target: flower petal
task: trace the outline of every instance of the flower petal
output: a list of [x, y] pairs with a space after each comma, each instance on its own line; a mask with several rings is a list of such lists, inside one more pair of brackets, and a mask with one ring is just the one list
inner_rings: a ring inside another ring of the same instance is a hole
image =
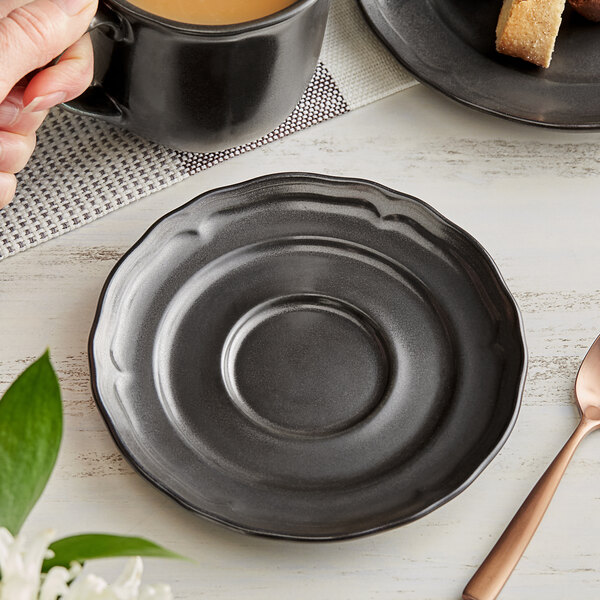
[[5, 565], [11, 548], [14, 542], [14, 538], [10, 532], [6, 528], [0, 527], [0, 570], [4, 570], [6, 568]]
[[63, 595], [62, 600], [118, 600], [108, 589], [108, 584], [101, 578], [92, 574], [78, 577], [69, 587], [67, 593]]
[[114, 591], [116, 597], [120, 600], [137, 600], [143, 572], [143, 563], [141, 557], [134, 557], [127, 562], [123, 571], [119, 577], [110, 588]]
[[[26, 575], [31, 577], [35, 576], [39, 577], [43, 561], [45, 557], [49, 546], [55, 537], [56, 533], [54, 529], [48, 529], [37, 534], [29, 544], [23, 548], [23, 558]], [[17, 538], [18, 540], [21, 536], [20, 534]]]
[[68, 591], [68, 582], [70, 581], [71, 577], [70, 571], [63, 567], [53, 567], [47, 574], [42, 584], [39, 597], [39, 600], [56, 600]]
[[38, 600], [42, 562], [48, 547], [54, 536], [54, 530], [46, 530], [35, 536], [31, 542], [27, 543], [26, 537], [21, 533], [11, 540], [10, 532], [0, 531], [2, 550], [2, 560], [0, 566], [2, 573], [2, 584], [0, 600]]

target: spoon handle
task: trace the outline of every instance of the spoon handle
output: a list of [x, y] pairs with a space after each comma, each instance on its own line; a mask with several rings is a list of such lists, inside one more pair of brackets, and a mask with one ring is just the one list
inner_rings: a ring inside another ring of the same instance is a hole
[[587, 434], [598, 426], [597, 422], [591, 421], [583, 417], [578, 427], [535, 486], [500, 538], [483, 563], [467, 585], [463, 593], [463, 600], [495, 600], [517, 564], [538, 527], [551, 501], [563, 475], [578, 445]]

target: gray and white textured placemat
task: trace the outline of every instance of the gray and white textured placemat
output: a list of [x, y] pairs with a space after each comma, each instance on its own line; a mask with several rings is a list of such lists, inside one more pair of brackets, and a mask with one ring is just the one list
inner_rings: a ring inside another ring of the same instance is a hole
[[310, 86], [291, 116], [273, 132], [259, 140], [221, 152], [196, 154], [171, 150], [139, 138], [105, 123], [55, 109], [39, 131], [37, 149], [27, 168], [19, 174], [19, 185], [16, 197], [11, 204], [0, 212], [0, 260], [58, 236], [219, 163], [290, 134], [367, 104], [409, 87], [415, 83], [411, 76], [399, 66], [370, 30], [354, 0], [333, 0], [321, 59]]

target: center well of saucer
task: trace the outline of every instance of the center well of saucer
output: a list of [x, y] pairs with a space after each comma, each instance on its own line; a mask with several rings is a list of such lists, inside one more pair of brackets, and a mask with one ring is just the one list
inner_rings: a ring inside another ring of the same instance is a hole
[[277, 299], [261, 304], [245, 314], [232, 329], [225, 343], [222, 356], [222, 375], [229, 395], [241, 411], [249, 418], [266, 428], [302, 435], [315, 436], [328, 435], [348, 428], [360, 421], [380, 403], [387, 385], [389, 366], [385, 347], [374, 323], [364, 314], [350, 305], [332, 298], [315, 295], [301, 295]]

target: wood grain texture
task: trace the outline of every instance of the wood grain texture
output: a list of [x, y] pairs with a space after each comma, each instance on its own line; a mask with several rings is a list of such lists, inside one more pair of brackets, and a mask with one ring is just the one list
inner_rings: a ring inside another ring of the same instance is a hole
[[[450, 600], [459, 598], [463, 587], [537, 479], [578, 422], [572, 391], [577, 366], [600, 329], [600, 134], [551, 131], [507, 122], [463, 108], [420, 86], [373, 105], [246, 154], [74, 232], [0, 263], [0, 390], [49, 345], [62, 384], [66, 415], [65, 437], [55, 475], [27, 526], [30, 531], [53, 524], [62, 534], [96, 531], [144, 535], [196, 560], [193, 564], [147, 561], [147, 580], [170, 582], [180, 600], [208, 598], [213, 600], [282, 598], [292, 600]], [[238, 534], [194, 517], [140, 478], [120, 455], [90, 397], [86, 342], [102, 284], [117, 259], [158, 217], [205, 190], [275, 171], [317, 171], [372, 179], [425, 200], [474, 235], [497, 262], [523, 311], [531, 364], [522, 409], [515, 431], [498, 457], [466, 492], [433, 514], [404, 528], [355, 541], [320, 545], [272, 541]], [[600, 583], [598, 532], [600, 525], [600, 433], [583, 442], [540, 529], [501, 597], [523, 600], [595, 600]], [[97, 565], [107, 576], [118, 572], [120, 561]]]

